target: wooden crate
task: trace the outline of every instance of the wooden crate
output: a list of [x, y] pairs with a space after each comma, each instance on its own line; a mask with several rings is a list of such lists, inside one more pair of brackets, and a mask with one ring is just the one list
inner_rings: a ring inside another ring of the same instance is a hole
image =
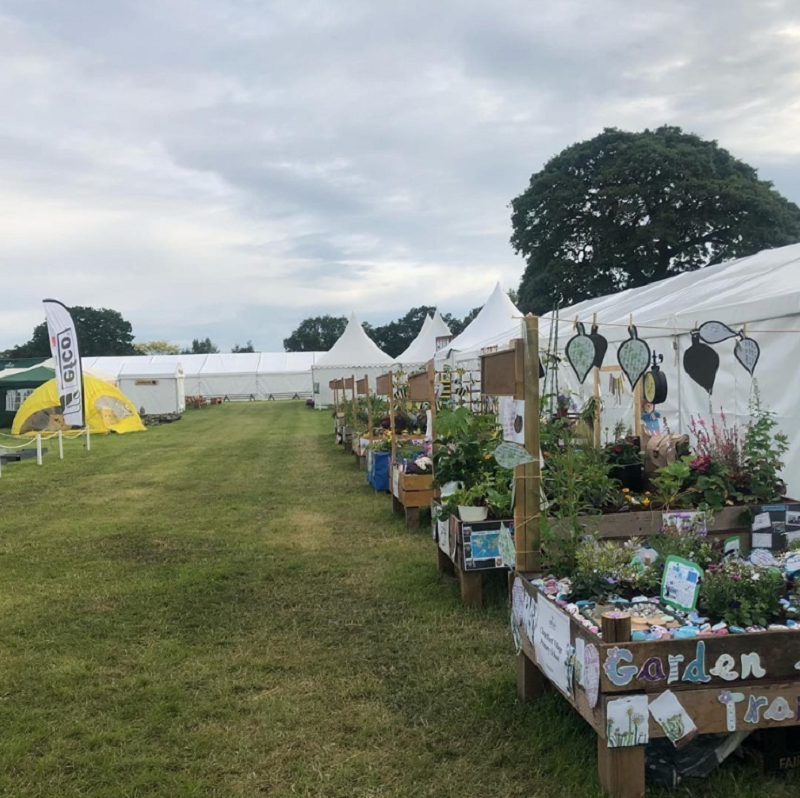
[[419, 512], [421, 508], [429, 507], [435, 496], [436, 491], [433, 487], [433, 475], [412, 475], [404, 473], [398, 466], [393, 466], [391, 486], [393, 509], [396, 513], [404, 516], [406, 527], [410, 529], [419, 529]]
[[[603, 620], [603, 638], [595, 634], [537, 589], [526, 576], [516, 574], [512, 591], [520, 650], [518, 657], [518, 692], [523, 701], [539, 698], [546, 686], [554, 686], [596, 731], [599, 776], [605, 792], [616, 798], [641, 798], [645, 793], [644, 744], [616, 747], [610, 716], [635, 700], [629, 719], [634, 732], [641, 735], [646, 731], [650, 739], [667, 735], [649, 711], [651, 704], [669, 689], [688, 714], [699, 734], [775, 728], [789, 728], [800, 724], [800, 674], [796, 666], [800, 659], [800, 633], [792, 631], [770, 631], [737, 635], [711, 635], [688, 639], [630, 642], [630, 623], [625, 613], [609, 613]], [[582, 656], [582, 684], [570, 677], [569, 656], [575, 651], [573, 662]], [[563, 662], [559, 653], [568, 641]]]

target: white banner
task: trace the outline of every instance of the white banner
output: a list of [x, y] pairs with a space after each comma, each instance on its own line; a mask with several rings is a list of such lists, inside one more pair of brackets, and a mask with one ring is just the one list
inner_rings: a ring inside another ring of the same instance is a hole
[[69, 310], [62, 303], [52, 299], [43, 300], [45, 310], [50, 344], [54, 365], [58, 393], [65, 425], [79, 427], [84, 427], [84, 412], [82, 371], [76, 329]]

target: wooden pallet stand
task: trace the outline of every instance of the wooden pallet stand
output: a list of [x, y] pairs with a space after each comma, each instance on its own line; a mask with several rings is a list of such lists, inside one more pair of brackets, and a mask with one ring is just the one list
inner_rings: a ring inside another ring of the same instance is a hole
[[[598, 774], [604, 791], [615, 798], [642, 798], [645, 794], [645, 744], [648, 739], [667, 736], [667, 730], [678, 736], [677, 746], [700, 734], [780, 728], [785, 729], [800, 725], [800, 675], [796, 666], [800, 661], [800, 632], [787, 630], [721, 636], [712, 634], [688, 639], [631, 642], [631, 617], [625, 612], [606, 613], [602, 619], [602, 637], [594, 634], [544, 594], [523, 575], [517, 573], [512, 593], [524, 592], [522, 617], [514, 615], [522, 647], [518, 655], [517, 686], [519, 697], [527, 702], [539, 698], [547, 685], [556, 688], [597, 733]], [[657, 722], [653, 707], [669, 693], [686, 714]], [[574, 649], [573, 665], [567, 660]]]
[[462, 602], [466, 607], [479, 608], [483, 605], [483, 574], [492, 571], [509, 571], [508, 567], [503, 564], [498, 551], [496, 557], [477, 559], [472, 555], [471, 537], [476, 532], [499, 530], [500, 525], [506, 525], [513, 534], [513, 523], [511, 519], [466, 523], [453, 516], [443, 520], [436, 520], [437, 509], [441, 505], [435, 500], [432, 506], [432, 532], [436, 546], [436, 563], [438, 572], [458, 579]]

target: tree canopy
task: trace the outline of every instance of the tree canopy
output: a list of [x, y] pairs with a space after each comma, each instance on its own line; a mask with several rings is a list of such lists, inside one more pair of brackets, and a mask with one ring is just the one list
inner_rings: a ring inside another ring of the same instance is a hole
[[768, 181], [760, 180], [755, 169], [734, 157], [714, 141], [707, 141], [671, 126], [635, 133], [610, 128], [592, 139], [569, 146], [531, 177], [528, 189], [512, 201], [513, 248], [528, 261], [518, 294], [521, 310], [541, 313], [564, 305], [642, 285], [711, 264], [800, 241], [800, 208], [780, 195]]
[[336, 317], [329, 315], [306, 318], [291, 335], [283, 341], [285, 351], [294, 352], [328, 351], [344, 331], [348, 321], [344, 316]]
[[254, 353], [255, 351], [254, 347], [251, 340], [248, 340], [246, 345], [240, 345], [236, 344], [231, 350], [231, 353]]
[[152, 340], [154, 341], [136, 342], [133, 345], [137, 354], [146, 355], [168, 355], [177, 354], [181, 351], [178, 345], [164, 340]]
[[[403, 316], [394, 321], [375, 327], [366, 321], [362, 323], [365, 332], [382, 350], [392, 357], [396, 357], [406, 349], [418, 334], [426, 315], [431, 314], [437, 309], [433, 306], [419, 306], [411, 309]], [[347, 323], [347, 318], [327, 315], [305, 319], [291, 335], [284, 340], [284, 349], [289, 352], [300, 351], [328, 351], [343, 333]], [[454, 336], [459, 334], [475, 317], [482, 308], [478, 306], [461, 319], [450, 314], [442, 314], [442, 318], [449, 326]]]
[[218, 348], [208, 337], [204, 339], [193, 339], [191, 347], [182, 349], [180, 354], [214, 354], [219, 352]]
[[[119, 312], [111, 309], [74, 306], [69, 309], [76, 327], [81, 356], [112, 356], [136, 354], [133, 342], [132, 326]], [[46, 320], [35, 326], [30, 340], [3, 353], [4, 357], [13, 358], [36, 357], [48, 358], [51, 353]]]

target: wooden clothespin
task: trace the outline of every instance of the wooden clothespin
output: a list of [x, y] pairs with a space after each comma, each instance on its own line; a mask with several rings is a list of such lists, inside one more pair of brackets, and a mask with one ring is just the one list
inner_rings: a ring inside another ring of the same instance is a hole
[[577, 330], [578, 320], [578, 316], [576, 313], [576, 315], [573, 322], [573, 330]]
[[747, 338], [747, 322], [744, 322], [742, 330], [742, 336], [743, 338]]
[[597, 314], [596, 311], [593, 315], [592, 324], [593, 328], [597, 326]]

